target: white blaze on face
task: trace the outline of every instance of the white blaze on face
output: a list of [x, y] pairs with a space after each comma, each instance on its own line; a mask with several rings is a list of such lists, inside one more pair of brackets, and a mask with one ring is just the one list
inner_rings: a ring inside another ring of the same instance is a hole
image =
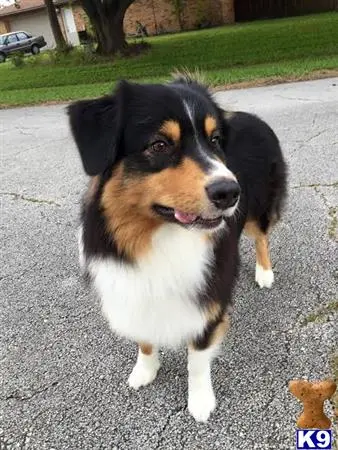
[[194, 112], [195, 108], [193, 104], [191, 104], [189, 105], [185, 100], [184, 103], [184, 107], [187, 114], [191, 122], [193, 128], [195, 141], [198, 149], [201, 152], [203, 152], [198, 136], [197, 130], [194, 118]]
[[231, 171], [221, 162], [212, 158], [210, 158], [211, 169], [210, 169], [209, 173], [210, 181], [214, 179], [225, 178], [229, 180], [229, 181], [233, 181], [237, 182], [237, 179], [233, 172]]
[[193, 104], [189, 105], [186, 101], [183, 101], [184, 107], [185, 110], [191, 122], [194, 132], [195, 138], [197, 138], [197, 132], [194, 119], [194, 106]]
[[[194, 111], [195, 109], [194, 104], [189, 104], [185, 101], [183, 101], [184, 107], [187, 114], [191, 122], [194, 131], [194, 135], [197, 147], [200, 152], [203, 152], [206, 160], [209, 164], [210, 168], [207, 175], [206, 184], [218, 179], [226, 179], [226, 180], [238, 182], [236, 177], [233, 172], [228, 169], [225, 164], [218, 160], [207, 155], [203, 150], [199, 140], [196, 125], [194, 118]], [[224, 216], [229, 217], [233, 215], [238, 205], [238, 200], [235, 205], [229, 208], [224, 212]]]
[[[235, 176], [222, 162], [210, 157], [205, 156], [207, 160], [209, 160], [211, 167], [209, 174], [212, 178], [222, 178], [224, 177], [236, 182], [237, 180]], [[189, 104], [184, 100], [184, 107], [187, 114], [191, 122], [194, 131], [194, 135], [198, 148], [203, 151], [199, 142], [197, 130], [194, 118], [194, 112], [195, 108], [193, 104]]]

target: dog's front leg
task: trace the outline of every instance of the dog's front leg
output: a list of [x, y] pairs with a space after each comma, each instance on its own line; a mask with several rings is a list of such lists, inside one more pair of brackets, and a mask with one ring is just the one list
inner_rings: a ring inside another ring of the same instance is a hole
[[211, 366], [212, 360], [217, 351], [218, 346], [222, 339], [229, 325], [228, 315], [224, 315], [212, 328], [205, 332], [204, 336], [191, 344], [188, 349], [188, 409], [196, 421], [203, 422], [207, 421], [211, 413], [216, 408], [216, 401], [212, 386], [211, 373]]
[[148, 344], [139, 344], [139, 349], [138, 354], [137, 361], [128, 379], [128, 383], [131, 388], [137, 389], [142, 386], [149, 384], [156, 378], [160, 363], [158, 355], [158, 351]]
[[196, 421], [206, 422], [208, 419], [211, 412], [215, 409], [216, 401], [212, 386], [211, 375], [211, 363], [213, 355], [215, 351], [215, 345], [204, 350], [199, 350], [189, 347], [188, 352], [188, 409]]

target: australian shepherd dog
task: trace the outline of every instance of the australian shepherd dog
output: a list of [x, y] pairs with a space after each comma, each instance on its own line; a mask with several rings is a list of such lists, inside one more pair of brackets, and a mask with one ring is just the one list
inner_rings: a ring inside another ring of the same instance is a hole
[[137, 360], [128, 380], [129, 387], [137, 389], [150, 383], [155, 379], [160, 366], [158, 347], [188, 345], [188, 410], [197, 421], [207, 421], [216, 404], [211, 379], [211, 361], [228, 328], [232, 293], [239, 265], [238, 244], [243, 229], [254, 239], [256, 250], [256, 281], [259, 286], [270, 288], [274, 280], [268, 245], [268, 234], [275, 223], [279, 220], [286, 192], [286, 167], [277, 137], [270, 127], [256, 116], [243, 112], [226, 112], [216, 103], [207, 87], [187, 74], [181, 74], [166, 84], [137, 84], [121, 81], [113, 94], [98, 99], [75, 102], [68, 107], [70, 125], [86, 174], [91, 177], [83, 200], [79, 238], [80, 263], [100, 298], [103, 312], [112, 330], [119, 335], [136, 342], [138, 346]]

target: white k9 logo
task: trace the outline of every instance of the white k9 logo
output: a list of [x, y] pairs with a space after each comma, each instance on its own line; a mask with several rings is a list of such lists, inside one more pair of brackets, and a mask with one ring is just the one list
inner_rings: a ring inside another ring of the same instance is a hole
[[297, 430], [297, 450], [302, 450], [309, 449], [318, 450], [322, 449], [329, 450], [331, 449], [331, 430]]

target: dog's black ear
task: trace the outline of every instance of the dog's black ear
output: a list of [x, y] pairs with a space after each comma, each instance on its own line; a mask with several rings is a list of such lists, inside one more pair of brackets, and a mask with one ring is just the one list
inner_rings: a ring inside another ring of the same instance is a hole
[[121, 113], [118, 98], [118, 96], [108, 96], [92, 100], [86, 100], [75, 102], [68, 107], [68, 113], [71, 130], [79, 151], [85, 172], [89, 175], [93, 176], [101, 173], [116, 159], [119, 143], [119, 132], [121, 117]]

